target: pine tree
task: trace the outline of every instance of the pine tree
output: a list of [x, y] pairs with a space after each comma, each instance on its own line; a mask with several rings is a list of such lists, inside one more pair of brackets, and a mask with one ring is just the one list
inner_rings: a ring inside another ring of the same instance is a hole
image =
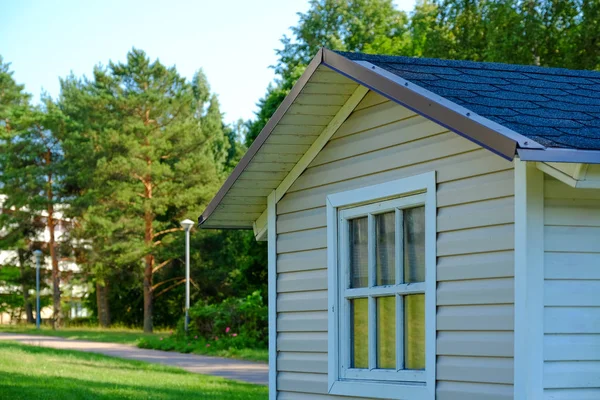
[[[105, 229], [92, 236], [98, 248], [97, 254], [110, 255], [109, 261], [121, 266], [140, 262], [143, 270], [144, 315], [144, 331], [151, 332], [153, 328], [153, 301], [155, 290], [163, 284], [154, 280], [156, 274], [171, 263], [172, 258], [163, 256], [162, 249], [172, 243], [174, 233], [180, 234], [179, 220], [199, 214], [218, 188], [229, 152], [229, 141], [224, 132], [217, 96], [211, 94], [206, 78], [199, 71], [190, 83], [180, 76], [174, 67], [167, 68], [158, 61], [151, 62], [143, 51], [134, 49], [127, 56], [126, 63], [110, 63], [107, 68], [95, 68], [93, 81], [64, 84], [63, 108], [79, 131], [74, 142], [82, 139], [86, 150], [77, 157], [76, 150], [68, 151], [76, 166], [95, 159], [89, 180], [95, 186], [85, 189], [94, 193], [82, 221], [88, 224], [88, 230]], [[99, 125], [76, 116], [78, 112], [89, 113], [98, 114]]]
[[[20, 225], [23, 232], [28, 231], [26, 224], [45, 213], [44, 219], [49, 236], [48, 248], [52, 266], [53, 306], [53, 322], [55, 327], [62, 324], [63, 316], [61, 311], [59, 257], [57, 242], [55, 235], [56, 215], [56, 206], [62, 202], [61, 190], [62, 170], [64, 162], [60, 138], [65, 129], [65, 122], [62, 114], [50, 99], [44, 98], [41, 106], [33, 108], [28, 105], [28, 97], [22, 93], [22, 87], [14, 83], [6, 65], [0, 67], [0, 84], [6, 90], [1, 90], [0, 109], [0, 118], [3, 122], [0, 135], [0, 187], [5, 196], [3, 207], [14, 211], [13, 218], [19, 218], [20, 223], [14, 220], [8, 223]], [[26, 216], [20, 215], [26, 212]]]
[[60, 327], [63, 322], [61, 303], [59, 259], [59, 251], [55, 230], [57, 222], [56, 216], [57, 206], [63, 203], [61, 183], [64, 160], [61, 148], [60, 136], [64, 129], [64, 119], [50, 99], [45, 99], [42, 106], [26, 111], [19, 119], [18, 128], [12, 130], [3, 136], [0, 148], [0, 169], [2, 173], [0, 180], [6, 198], [4, 204], [6, 208], [31, 212], [31, 219], [46, 214], [43, 218], [49, 237], [47, 245], [52, 267], [53, 309], [53, 327]]

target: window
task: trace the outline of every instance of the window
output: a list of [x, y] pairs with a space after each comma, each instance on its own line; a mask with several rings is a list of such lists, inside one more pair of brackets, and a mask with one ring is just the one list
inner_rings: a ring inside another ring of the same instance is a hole
[[435, 382], [435, 224], [435, 174], [430, 173], [328, 196], [328, 251], [330, 319], [329, 324], [329, 387], [332, 394], [405, 399], [433, 399]]

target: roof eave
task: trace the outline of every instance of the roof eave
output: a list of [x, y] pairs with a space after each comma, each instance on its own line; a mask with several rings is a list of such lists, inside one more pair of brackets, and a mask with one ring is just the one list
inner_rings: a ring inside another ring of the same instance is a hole
[[[324, 65], [393, 101], [418, 113], [460, 135], [509, 160], [513, 160], [517, 152], [523, 161], [550, 161], [600, 163], [600, 151], [592, 151], [549, 149], [534, 141], [504, 126], [479, 115], [459, 105], [366, 61], [355, 61], [322, 47], [314, 57], [302, 75], [245, 154], [198, 220], [200, 226], [205, 223], [259, 150], [320, 65]], [[218, 228], [208, 223], [202, 227]], [[243, 229], [251, 229], [251, 226], [239, 226]]]
[[[323, 49], [320, 49], [311, 61], [304, 72], [280, 105], [234, 169], [205, 210], [198, 219], [198, 225], [202, 226], [207, 220], [248, 165], [255, 155], [266, 141], [273, 130], [282, 118], [316, 70], [322, 64], [323, 58]], [[252, 229], [251, 225], [243, 229]], [[208, 228], [213, 228], [213, 226], [204, 226]]]

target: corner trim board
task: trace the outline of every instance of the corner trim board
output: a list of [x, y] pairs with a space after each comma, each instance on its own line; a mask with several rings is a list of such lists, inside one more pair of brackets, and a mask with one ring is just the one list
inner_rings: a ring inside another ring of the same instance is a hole
[[269, 332], [268, 350], [269, 354], [269, 374], [268, 378], [269, 396], [269, 400], [276, 400], [277, 394], [276, 382], [277, 378], [277, 331], [276, 326], [277, 312], [276, 308], [277, 302], [277, 294], [276, 290], [277, 284], [277, 252], [276, 213], [276, 208], [275, 191], [272, 191], [268, 198], [268, 205], [267, 209], [268, 213], [268, 310]]
[[544, 173], [532, 163], [515, 159], [515, 279], [514, 374], [514, 400], [543, 399], [544, 335], [544, 189]]

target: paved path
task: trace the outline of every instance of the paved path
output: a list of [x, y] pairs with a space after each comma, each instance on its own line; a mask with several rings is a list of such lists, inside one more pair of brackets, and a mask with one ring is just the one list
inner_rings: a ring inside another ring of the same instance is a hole
[[127, 359], [156, 363], [178, 367], [193, 373], [207, 374], [257, 384], [268, 385], [268, 364], [254, 362], [173, 352], [143, 349], [128, 345], [111, 343], [106, 343], [78, 340], [70, 340], [58, 337], [51, 337], [20, 334], [0, 333], [0, 341], [7, 340], [18, 342], [23, 344], [96, 353]]

